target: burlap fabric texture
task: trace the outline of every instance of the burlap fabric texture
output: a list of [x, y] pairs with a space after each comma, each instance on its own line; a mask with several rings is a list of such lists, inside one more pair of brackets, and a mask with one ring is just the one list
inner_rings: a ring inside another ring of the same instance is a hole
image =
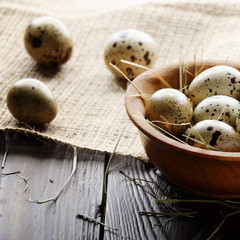
[[[124, 106], [124, 98], [126, 87], [126, 82], [117, 80], [106, 67], [103, 58], [103, 52], [105, 43], [112, 34], [123, 29], [132, 28], [148, 32], [158, 43], [159, 47], [158, 58], [155, 66], [178, 63], [181, 53], [185, 61], [193, 60], [194, 52], [199, 60], [218, 60], [239, 61], [240, 55], [239, 39], [240, 35], [240, 6], [237, 1], [224, 0], [220, 1], [216, 0], [204, 1], [194, 0], [156, 1], [150, 0], [132, 1], [79, 1], [69, 0], [48, 1], [26, 0], [12, 1], [2, 0], [0, 4], [0, 84], [1, 88], [0, 101], [0, 129], [13, 128], [27, 129], [20, 125], [10, 114], [6, 105], [6, 97], [9, 87], [17, 80], [28, 77], [36, 78], [42, 81], [51, 89], [57, 100], [59, 108], [59, 112], [55, 120], [42, 131], [36, 131], [47, 137], [79, 146], [109, 152], [113, 151], [118, 135], [125, 126], [125, 131], [117, 149], [118, 153], [146, 159], [137, 130], [127, 117]], [[26, 52], [23, 43], [23, 34], [28, 23], [35, 18], [44, 15], [48, 15], [56, 17], [63, 21], [71, 33], [74, 43], [74, 50], [71, 60], [58, 69], [49, 69], [39, 66]]]

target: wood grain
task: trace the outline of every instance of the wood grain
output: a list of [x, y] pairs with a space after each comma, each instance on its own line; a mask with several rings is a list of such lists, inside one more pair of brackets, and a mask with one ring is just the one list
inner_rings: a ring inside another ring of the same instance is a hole
[[28, 198], [35, 200], [40, 200], [53, 197], [69, 176], [72, 168], [73, 148], [68, 145], [61, 144], [50, 141], [45, 141], [42, 138], [36, 139], [30, 136], [25, 136], [21, 134], [7, 133], [5, 144], [3, 144], [3, 133], [1, 133], [1, 151], [3, 156], [5, 146], [8, 145], [9, 151], [7, 158], [5, 167], [1, 172], [21, 171], [20, 175], [28, 180], [29, 188], [25, 191], [23, 191], [26, 185], [23, 179], [15, 175], [1, 176], [1, 185], [4, 189], [0, 189], [0, 233], [1, 239], [98, 239], [99, 231], [99, 226], [91, 222], [76, 218], [77, 213], [82, 213], [91, 216], [100, 220], [100, 214], [99, 207], [102, 201], [102, 192], [103, 176], [105, 161], [105, 153], [97, 152], [85, 149], [78, 149], [78, 161], [77, 170], [69, 184], [64, 190], [56, 202], [51, 202], [40, 205], [28, 202]]
[[[142, 179], [155, 182], [154, 184], [143, 181], [137, 181], [153, 193], [158, 198], [174, 198], [178, 197], [184, 199], [200, 198], [197, 196], [176, 190], [174, 185], [168, 182], [161, 172], [155, 168], [150, 164], [145, 164], [137, 159], [126, 156], [122, 157], [118, 156], [114, 160], [111, 165], [119, 164], [127, 161], [127, 163], [119, 165], [119, 167], [115, 168], [109, 173], [108, 182], [108, 193], [106, 209], [106, 215], [105, 220], [108, 225], [113, 226], [119, 229], [118, 231], [108, 231], [105, 229], [105, 239], [120, 239], [124, 237], [131, 239], [162, 239], [160, 240], [176, 239], [187, 240], [192, 239], [196, 240], [207, 239], [222, 219], [219, 207], [211, 204], [199, 205], [184, 205], [183, 208], [191, 207], [199, 213], [192, 218], [188, 217], [179, 217], [169, 220], [171, 217], [153, 216], [141, 215], [138, 213], [143, 211], [152, 212], [168, 212], [172, 210], [169, 207], [155, 202], [155, 197], [150, 194], [141, 186], [130, 180], [119, 172], [120, 169], [129, 176], [133, 178]], [[232, 234], [228, 231], [225, 236]]]
[[[8, 173], [20, 171], [19, 175], [15, 174], [0, 176], [0, 205], [0, 239], [27, 239], [35, 240], [46, 239], [66, 239], [70, 240], [81, 239], [91, 240], [96, 239], [135, 239], [159, 239], [163, 240], [174, 239], [187, 240], [191, 239], [198, 240], [206, 239], [213, 232], [223, 219], [223, 215], [228, 213], [230, 209], [222, 208], [215, 204], [201, 205], [201, 204], [177, 206], [196, 210], [198, 214], [192, 218], [186, 217], [180, 217], [169, 220], [168, 217], [141, 215], [138, 213], [143, 211], [152, 212], [164, 212], [171, 211], [169, 205], [157, 204], [156, 198], [172, 198], [193, 199], [197, 196], [178, 190], [175, 185], [168, 182], [161, 172], [152, 166], [129, 156], [115, 155], [110, 165], [110, 171], [107, 178], [107, 192], [106, 197], [103, 193], [104, 173], [106, 165], [109, 160], [109, 154], [92, 150], [78, 148], [78, 160], [77, 169], [73, 177], [56, 202], [50, 202], [41, 205], [29, 202], [29, 197], [33, 200], [40, 200], [53, 197], [69, 176], [72, 169], [73, 148], [69, 145], [29, 135], [17, 133], [10, 131], [4, 132], [0, 130], [0, 159], [4, 154], [7, 147], [9, 151], [5, 166], [1, 173]], [[215, 239], [239, 239], [238, 224], [240, 220], [240, 215], [228, 219], [224, 225], [217, 234]], [[86, 218], [77, 217], [78, 213], [87, 215], [119, 230], [112, 230]], [[140, 181], [130, 181], [126, 176], [118, 171], [121, 170], [131, 178], [144, 179], [152, 182]], [[28, 189], [25, 191], [26, 183], [22, 178], [28, 179]]]

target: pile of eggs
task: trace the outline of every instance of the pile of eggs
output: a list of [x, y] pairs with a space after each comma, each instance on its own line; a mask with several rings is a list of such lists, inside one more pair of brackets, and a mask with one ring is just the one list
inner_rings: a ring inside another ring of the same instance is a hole
[[156, 92], [146, 101], [145, 116], [146, 118], [171, 134], [180, 138], [184, 138], [187, 143], [192, 146], [214, 150], [227, 151], [235, 152], [240, 150], [240, 72], [236, 69], [229, 66], [222, 65], [210, 68], [204, 71], [194, 78], [188, 88], [188, 96], [176, 89], [168, 88], [161, 89]]

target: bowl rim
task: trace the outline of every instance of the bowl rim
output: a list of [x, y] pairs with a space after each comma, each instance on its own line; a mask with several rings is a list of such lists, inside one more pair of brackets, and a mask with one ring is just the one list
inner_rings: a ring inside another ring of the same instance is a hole
[[[220, 161], [225, 161], [240, 162], [240, 152], [230, 152], [218, 151], [203, 149], [184, 144], [173, 139], [156, 130], [146, 121], [144, 116], [142, 112], [138, 109], [134, 108], [135, 104], [134, 103], [141, 101], [143, 106], [144, 104], [142, 98], [138, 94], [138, 93], [134, 87], [130, 84], [126, 90], [125, 99], [125, 108], [128, 116], [133, 123], [138, 129], [142, 133], [155, 141], [160, 143], [166, 147], [179, 151], [183, 152], [189, 155], [201, 157], [207, 159], [214, 159]], [[149, 69], [138, 76], [133, 80], [133, 83], [138, 86], [147, 78], [156, 76]], [[214, 66], [217, 65], [225, 65], [234, 67], [240, 70], [240, 65], [237, 63], [228, 63], [208, 61], [207, 63]], [[161, 75], [161, 71], [164, 71], [169, 68], [173, 69], [177, 67], [178, 69], [180, 64], [175, 64], [171, 65], [162, 66], [155, 71]], [[198, 62], [199, 65], [205, 64], [207, 62]], [[196, 64], [192, 62], [187, 63], [189, 64], [194, 64]], [[132, 99], [134, 95], [134, 101]]]

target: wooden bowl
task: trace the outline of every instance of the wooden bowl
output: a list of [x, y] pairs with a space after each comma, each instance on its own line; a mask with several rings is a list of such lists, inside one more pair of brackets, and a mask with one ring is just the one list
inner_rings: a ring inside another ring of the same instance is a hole
[[[148, 123], [144, 120], [145, 114], [145, 104], [134, 87], [130, 85], [127, 90], [125, 97], [125, 105], [128, 116], [139, 130], [142, 143], [149, 159], [155, 166], [161, 170], [165, 177], [175, 184], [191, 192], [205, 196], [217, 198], [240, 198], [240, 152], [229, 152], [206, 150], [186, 145], [168, 137], [155, 129]], [[151, 94], [165, 86], [160, 81], [151, 71], [146, 71], [133, 80], [134, 84], [145, 94]], [[160, 67], [154, 71], [159, 74], [174, 88], [179, 89], [179, 64], [174, 66]], [[216, 63], [207, 62], [209, 63], [198, 63], [196, 68], [204, 70], [213, 66], [226, 64], [220, 62]], [[196, 66], [194, 63], [187, 63], [188, 71], [194, 73]], [[227, 65], [240, 69], [240, 65], [227, 63]], [[191, 74], [188, 74], [188, 84], [192, 81], [193, 77]]]

